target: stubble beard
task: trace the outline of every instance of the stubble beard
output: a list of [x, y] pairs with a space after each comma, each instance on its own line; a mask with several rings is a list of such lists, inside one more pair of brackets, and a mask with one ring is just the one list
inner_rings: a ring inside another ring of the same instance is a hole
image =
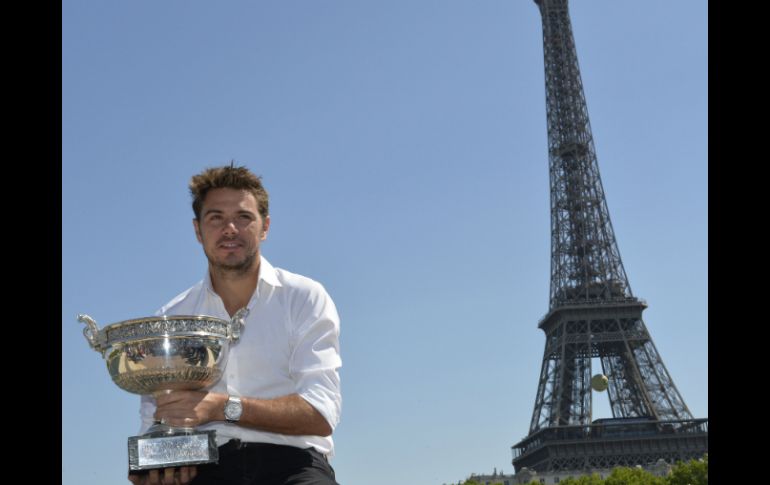
[[240, 262], [230, 263], [219, 261], [207, 254], [208, 261], [211, 268], [222, 276], [228, 277], [239, 277], [248, 274], [254, 267], [257, 260], [258, 253], [255, 251], [246, 255]]

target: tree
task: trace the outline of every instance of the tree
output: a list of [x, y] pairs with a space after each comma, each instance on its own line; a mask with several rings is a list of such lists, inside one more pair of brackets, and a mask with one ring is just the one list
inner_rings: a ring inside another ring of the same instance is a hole
[[605, 482], [600, 477], [599, 473], [594, 473], [591, 475], [584, 475], [576, 478], [574, 477], [569, 477], [560, 481], [560, 485], [604, 485]]
[[666, 479], [656, 476], [640, 467], [628, 468], [630, 467], [619, 467], [612, 470], [611, 474], [604, 480], [603, 485], [667, 485]]
[[693, 459], [688, 462], [677, 462], [672, 469], [671, 473], [666, 477], [667, 481], [667, 485], [708, 485], [708, 454], [705, 454], [704, 457], [698, 460]]

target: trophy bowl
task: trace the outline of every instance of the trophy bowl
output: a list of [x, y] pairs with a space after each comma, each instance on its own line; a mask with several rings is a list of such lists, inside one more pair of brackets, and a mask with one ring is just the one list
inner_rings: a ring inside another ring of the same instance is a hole
[[150, 317], [127, 320], [109, 325], [100, 330], [93, 319], [87, 315], [79, 315], [78, 320], [86, 324], [84, 335], [93, 349], [101, 353], [105, 360], [111, 378], [120, 388], [135, 394], [151, 394], [173, 390], [195, 390], [207, 387], [217, 382], [221, 376], [227, 359], [230, 343], [238, 339], [240, 332], [240, 319], [229, 321], [205, 315], [181, 315]]
[[[92, 317], [82, 314], [78, 315], [78, 321], [87, 325], [83, 332], [91, 348], [102, 354], [113, 382], [122, 389], [131, 393], [156, 396], [176, 390], [197, 390], [211, 386], [220, 379], [226, 365], [230, 345], [238, 341], [247, 309], [240, 309], [230, 321], [206, 315], [179, 315], [147, 317], [118, 322], [100, 329]], [[218, 455], [214, 431], [196, 431], [192, 428], [171, 427], [161, 423], [155, 423], [145, 435], [128, 438], [130, 471], [218, 462]]]

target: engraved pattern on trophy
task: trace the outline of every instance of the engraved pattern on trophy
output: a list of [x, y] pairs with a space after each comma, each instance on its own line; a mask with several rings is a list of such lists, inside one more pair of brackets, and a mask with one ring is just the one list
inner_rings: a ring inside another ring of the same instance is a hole
[[109, 341], [118, 341], [122, 339], [167, 335], [171, 330], [176, 335], [188, 334], [193, 335], [212, 334], [227, 337], [229, 324], [222, 320], [198, 316], [194, 317], [172, 316], [163, 320], [151, 319], [143, 319], [131, 320], [112, 325], [104, 329]]
[[[184, 338], [176, 337], [159, 341], [139, 342], [114, 345], [106, 357], [109, 372], [116, 384], [123, 389], [138, 394], [151, 394], [158, 391], [173, 390], [193, 390], [207, 387], [218, 381], [222, 374], [221, 361], [226, 355], [221, 338]], [[173, 374], [168, 372], [169, 367], [176, 369]], [[175, 349], [172, 353], [168, 353], [168, 346]]]
[[[104, 357], [110, 376], [117, 386], [133, 394], [156, 395], [176, 390], [199, 390], [215, 384], [221, 377], [226, 365], [230, 346], [238, 341], [248, 309], [242, 308], [229, 321], [205, 315], [183, 315], [148, 317], [119, 322], [100, 329], [94, 319], [87, 315], [78, 315], [78, 321], [85, 324], [84, 335], [90, 346]], [[215, 431], [197, 431], [189, 427], [174, 427], [158, 422], [144, 435], [128, 438], [129, 469], [133, 471], [187, 465], [218, 462], [218, 452], [215, 441]]]
[[[695, 420], [674, 384], [642, 319], [642, 313], [648, 304], [633, 295], [622, 261], [611, 222], [599, 171], [566, 0], [534, 0], [539, 7], [542, 19], [546, 96], [551, 222], [551, 270], [549, 311], [538, 324], [547, 338], [528, 436], [513, 447], [516, 472], [525, 467], [539, 471], [549, 471], [643, 464], [663, 458], [671, 463], [677, 459], [699, 458], [707, 449], [707, 419]], [[612, 418], [599, 424], [592, 421], [592, 359], [597, 359], [601, 366], [601, 378], [605, 377]], [[622, 434], [639, 442], [639, 432], [648, 437], [634, 445], [645, 452], [599, 440], [600, 436], [612, 435], [611, 427], [624, 430]], [[660, 439], [666, 432], [676, 432], [681, 435]]]

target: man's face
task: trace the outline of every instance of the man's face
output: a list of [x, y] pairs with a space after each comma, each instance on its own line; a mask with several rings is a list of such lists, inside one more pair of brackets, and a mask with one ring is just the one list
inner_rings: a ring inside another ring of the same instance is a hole
[[211, 267], [227, 271], [246, 272], [258, 261], [260, 242], [266, 239], [270, 221], [269, 216], [263, 220], [258, 211], [258, 205], [253, 195], [249, 191], [227, 188], [216, 188], [208, 192], [201, 208], [200, 221], [193, 220], [197, 239], [202, 245]]

